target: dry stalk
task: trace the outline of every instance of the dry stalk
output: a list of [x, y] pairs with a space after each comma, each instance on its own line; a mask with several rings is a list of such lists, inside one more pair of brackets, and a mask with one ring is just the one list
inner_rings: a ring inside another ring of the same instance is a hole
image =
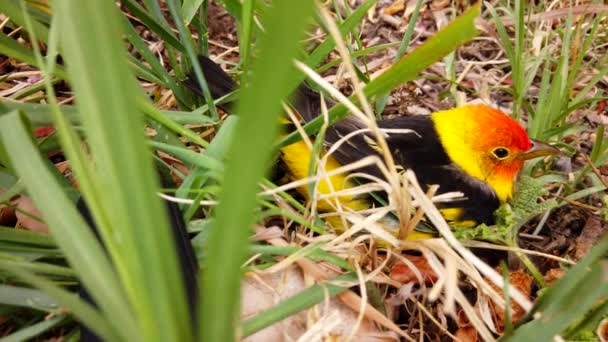
[[[443, 237], [447, 243], [471, 265], [477, 269], [486, 277], [495, 284], [499, 288], [503, 288], [504, 284], [503, 279], [498, 273], [482, 261], [470, 251], [463, 246], [455, 237], [445, 220], [441, 215], [439, 211], [425, 195], [418, 183], [412, 171], [408, 170], [406, 174], [412, 185], [412, 194], [420, 203], [425, 210], [427, 216]], [[532, 307], [532, 302], [519, 291], [512, 286], [508, 287], [510, 297], [526, 311], [529, 311]]]
[[518, 247], [505, 246], [501, 245], [497, 245], [481, 241], [467, 241], [462, 243], [463, 245], [469, 247], [490, 249], [497, 250], [507, 251], [525, 254], [543, 257], [552, 260], [558, 261], [558, 262], [570, 265], [575, 265], [576, 263], [574, 261], [553, 255], [537, 251], [525, 249]]
[[[353, 84], [354, 92], [361, 105], [366, 116], [359, 116], [357, 112], [352, 112], [369, 127], [375, 136], [377, 142], [388, 170], [388, 175], [387, 179], [393, 189], [400, 189], [400, 184], [399, 179], [395, 164], [392, 155], [385, 138], [380, 131], [369, 103], [363, 91], [363, 84], [354, 76], [351, 80]], [[336, 24], [332, 19], [328, 10], [324, 7], [319, 5], [318, 9], [321, 16], [336, 44], [336, 48], [343, 60], [346, 68], [352, 75], [356, 75], [355, 69], [352, 63], [352, 59]], [[391, 194], [394, 198], [396, 204], [399, 220], [403, 226], [408, 226], [410, 216], [409, 196], [405, 196], [401, 191], [396, 191]]]

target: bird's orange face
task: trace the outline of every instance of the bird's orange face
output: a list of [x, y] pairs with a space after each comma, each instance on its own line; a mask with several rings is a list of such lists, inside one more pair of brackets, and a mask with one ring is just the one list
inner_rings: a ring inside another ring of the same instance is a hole
[[530, 139], [522, 126], [510, 117], [500, 111], [484, 106], [466, 106], [432, 114], [432, 118], [445, 150], [452, 161], [470, 175], [487, 183], [497, 194], [500, 200], [506, 202], [512, 195], [514, 183], [517, 175], [526, 160], [536, 157], [560, 153], [558, 150], [546, 144]]

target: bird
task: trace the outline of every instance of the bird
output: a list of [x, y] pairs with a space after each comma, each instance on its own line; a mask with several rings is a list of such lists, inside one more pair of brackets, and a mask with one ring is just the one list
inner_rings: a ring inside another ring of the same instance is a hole
[[[377, 125], [384, 134], [390, 152], [399, 170], [412, 170], [423, 188], [438, 184], [438, 193], [461, 192], [463, 197], [439, 205], [440, 211], [449, 223], [467, 227], [483, 224], [491, 225], [496, 223], [494, 211], [513, 197], [518, 176], [525, 161], [539, 157], [560, 154], [559, 149], [540, 141], [530, 138], [522, 125], [500, 110], [483, 105], [466, 105], [425, 115], [410, 115], [377, 120]], [[324, 137], [324, 148], [329, 149], [345, 137], [350, 136], [345, 142], [340, 144], [328, 159], [325, 172], [355, 162], [371, 155], [381, 156], [374, 136], [369, 131], [365, 132], [366, 125], [352, 114], [328, 127]], [[301, 179], [309, 175], [312, 155], [308, 146], [301, 141], [281, 148], [281, 157], [292, 180]], [[208, 57], [200, 56], [199, 62], [213, 98], [217, 99], [230, 93], [236, 89], [236, 83], [221, 67]], [[320, 95], [302, 84], [292, 97], [291, 105], [306, 123], [321, 114]], [[335, 192], [357, 186], [357, 181], [346, 175], [336, 175], [325, 181], [320, 181], [318, 187], [319, 193], [329, 193], [332, 187]], [[369, 197], [343, 195], [337, 198], [341, 205], [355, 211], [363, 210], [373, 205]], [[375, 164], [359, 168], [357, 172], [382, 179], [386, 178]], [[194, 75], [190, 74], [183, 82], [195, 94], [202, 95], [201, 89]], [[318, 211], [329, 211], [336, 206], [327, 199], [318, 203]], [[303, 196], [309, 200], [306, 186], [297, 189]], [[351, 134], [362, 129], [360, 134]]]

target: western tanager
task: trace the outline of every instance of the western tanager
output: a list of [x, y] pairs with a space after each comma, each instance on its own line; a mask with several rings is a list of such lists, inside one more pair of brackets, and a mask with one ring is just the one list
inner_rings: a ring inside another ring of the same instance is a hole
[[[512, 197], [517, 176], [525, 161], [536, 157], [557, 154], [559, 150], [549, 145], [529, 138], [524, 128], [512, 118], [498, 110], [485, 106], [478, 105], [460, 107], [427, 115], [405, 116], [377, 121], [379, 128], [384, 131], [387, 143], [395, 162], [399, 168], [413, 170], [422, 186], [439, 185], [438, 193], [463, 192], [464, 198], [441, 204], [440, 208], [446, 220], [467, 225], [494, 224], [494, 210]], [[327, 149], [344, 137], [352, 135], [329, 157], [324, 170], [329, 171], [371, 155], [380, 155], [372, 133], [350, 134], [367, 127], [358, 119], [351, 115], [329, 127], [326, 131], [324, 145]], [[281, 148], [282, 160], [286, 164], [290, 177], [295, 180], [309, 176], [312, 155], [309, 147], [301, 141]], [[207, 57], [200, 57], [199, 61], [213, 97], [219, 98], [233, 91], [236, 87], [234, 81], [215, 63]], [[307, 88], [299, 87], [291, 104], [305, 121], [309, 121], [320, 114], [320, 96]], [[337, 192], [355, 186], [355, 181], [345, 175], [330, 176], [331, 187], [326, 181], [320, 181], [317, 190], [326, 195], [332, 189]], [[363, 210], [371, 206], [371, 199], [345, 195], [338, 198], [342, 206], [354, 211]], [[383, 179], [383, 175], [377, 166], [371, 165], [357, 171]], [[184, 83], [194, 92], [200, 95], [201, 91], [193, 74]], [[333, 211], [336, 205], [330, 201], [318, 201], [318, 211]], [[298, 190], [305, 197], [309, 196], [305, 186]]]

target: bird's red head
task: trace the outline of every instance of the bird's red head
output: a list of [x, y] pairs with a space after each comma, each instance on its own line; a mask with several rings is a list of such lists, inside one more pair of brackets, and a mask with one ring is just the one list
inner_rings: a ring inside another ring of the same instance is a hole
[[518, 173], [521, 169], [525, 160], [540, 156], [559, 153], [557, 149], [545, 144], [532, 140], [521, 125], [510, 117], [500, 111], [484, 106], [464, 106], [455, 109], [434, 113], [432, 117], [435, 127], [446, 152], [452, 161], [468, 174], [487, 183], [497, 194], [501, 201], [507, 201], [512, 195], [514, 182]]

